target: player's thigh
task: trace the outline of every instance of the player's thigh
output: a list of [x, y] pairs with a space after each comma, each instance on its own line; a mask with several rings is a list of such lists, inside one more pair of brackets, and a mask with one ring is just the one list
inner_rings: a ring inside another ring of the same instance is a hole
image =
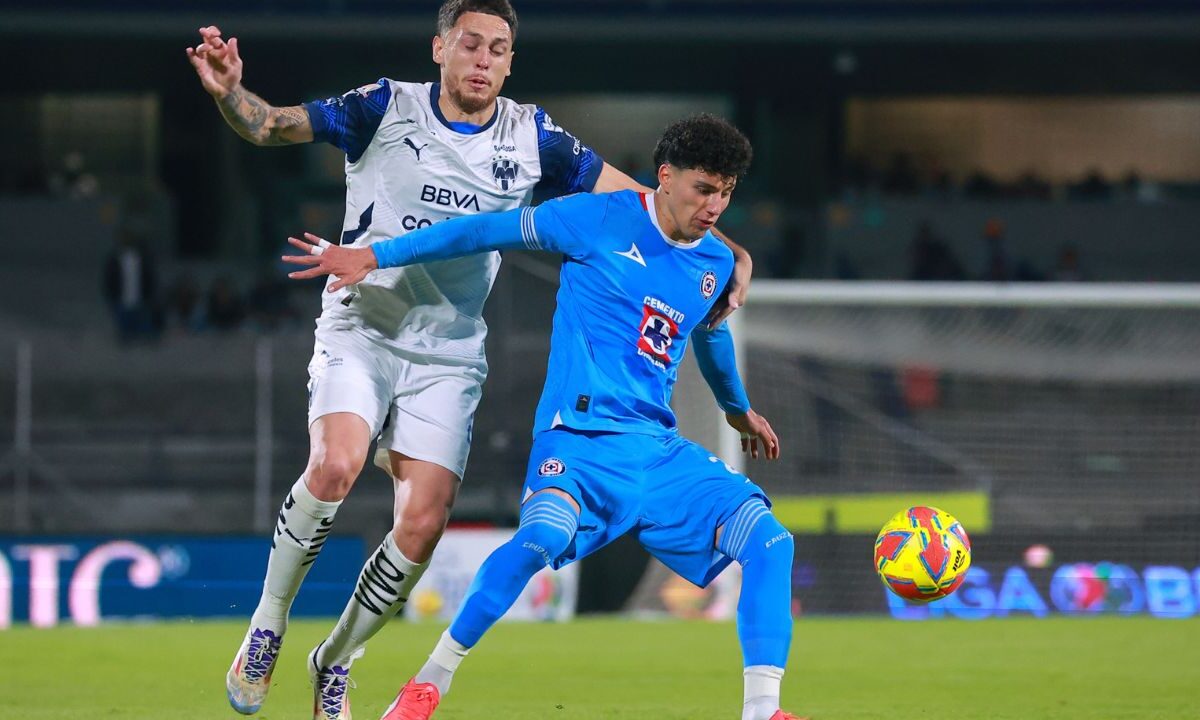
[[478, 367], [415, 361], [403, 358], [399, 360], [402, 369], [393, 390], [389, 421], [380, 438], [379, 447], [411, 459], [439, 465], [462, 479], [469, 455], [474, 415], [481, 397], [485, 373]]
[[423, 562], [429, 558], [446, 528], [460, 483], [459, 477], [441, 465], [409, 457], [394, 451], [388, 451], [395, 491], [393, 536], [398, 549], [413, 562]]
[[540, 493], [551, 492], [570, 499], [579, 512], [575, 538], [565, 551], [551, 565], [558, 568], [587, 556], [603, 547], [630, 530], [636, 521], [640, 487], [639, 459], [629, 446], [628, 435], [612, 433], [587, 433], [560, 428], [539, 433], [534, 439], [522, 492], [522, 505]]
[[654, 480], [647, 483], [644, 508], [638, 538], [647, 549], [671, 569], [695, 584], [705, 586], [730, 560], [714, 553], [718, 531], [743, 503], [757, 497], [770, 504], [763, 490], [703, 447], [679, 437], [664, 439], [662, 448], [648, 474]]
[[367, 426], [368, 439], [374, 438], [381, 430], [391, 405], [398, 370], [392, 360], [367, 338], [352, 330], [333, 331], [319, 330], [316, 335], [313, 355], [308, 367], [308, 420], [311, 427], [324, 417], [339, 414], [352, 414], [358, 416]]
[[388, 461], [395, 488], [395, 517], [400, 518], [404, 515], [439, 513], [448, 514], [455, 501], [461, 480], [454, 472], [439, 464], [413, 458], [393, 450], [388, 450]]
[[310, 450], [310, 465], [321, 462], [335, 456], [341, 456], [356, 463], [359, 471], [365, 462], [372, 438], [369, 426], [363, 418], [354, 413], [339, 412], [323, 415], [315, 420], [309, 427]]

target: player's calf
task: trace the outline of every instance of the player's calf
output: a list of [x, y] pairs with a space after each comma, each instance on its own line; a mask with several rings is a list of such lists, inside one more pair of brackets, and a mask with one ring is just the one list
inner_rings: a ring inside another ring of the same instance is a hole
[[334, 517], [342, 502], [318, 500], [310, 490], [304, 477], [300, 477], [292, 487], [278, 513], [262, 595], [251, 621], [251, 628], [269, 629], [281, 637], [286, 630], [288, 614], [292, 603], [305, 576], [319, 554], [332, 528]]
[[489, 556], [474, 579], [461, 608], [450, 629], [450, 634], [466, 648], [473, 647], [479, 639], [512, 605], [532, 576], [559, 556], [569, 547], [577, 528], [578, 514], [570, 500], [555, 494], [541, 493], [532, 497], [523, 507], [519, 528], [512, 538]]
[[[436, 688], [440, 696], [448, 692], [453, 675], [461, 661], [487, 630], [510, 608], [533, 575], [564, 553], [574, 539], [578, 521], [578, 511], [570, 498], [547, 492], [533, 495], [523, 506], [519, 528], [511, 539], [492, 553], [478, 571], [452, 624], [410, 685], [430, 685]], [[410, 716], [397, 714], [387, 717], [406, 718]], [[403, 691], [396, 701], [402, 705]]]
[[429, 560], [419, 563], [413, 562], [397, 548], [393, 534], [389, 532], [376, 550], [368, 559], [360, 572], [353, 594], [332, 632], [314, 653], [314, 665], [323, 668], [339, 667], [348, 672], [354, 660], [361, 655], [368, 640], [376, 634], [403, 609], [411, 592], [429, 565]]
[[744, 658], [744, 695], [743, 720], [778, 720], [780, 688], [792, 636], [791, 599], [791, 578], [794, 553], [794, 541], [790, 532], [779, 523], [761, 499], [755, 498], [743, 504], [724, 525], [717, 549], [742, 564], [743, 575], [737, 617], [738, 632]]
[[259, 710], [270, 688], [270, 679], [286, 631], [290, 607], [306, 574], [324, 545], [340, 502], [324, 502], [313, 496], [302, 477], [292, 487], [279, 511], [261, 597], [251, 620], [250, 626], [226, 676], [227, 697], [234, 709], [243, 714], [252, 714]]

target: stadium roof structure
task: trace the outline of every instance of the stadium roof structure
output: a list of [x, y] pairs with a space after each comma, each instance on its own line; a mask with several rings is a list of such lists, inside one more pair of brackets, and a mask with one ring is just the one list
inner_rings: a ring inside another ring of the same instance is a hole
[[[588, 21], [581, 39], [651, 40], [665, 33], [700, 40], [749, 40], [835, 41], [1022, 40], [1194, 37], [1200, 33], [1200, 5], [1190, 0], [883, 0], [590, 0], [584, 3], [555, 0], [522, 0], [519, 4], [522, 36], [539, 40], [567, 40], [581, 37], [580, 19]], [[186, 11], [170, 0], [129, 0], [116, 9], [97, 10], [91, 0], [0, 0], [0, 34], [97, 35], [112, 33], [153, 36], [176, 32], [179, 27], [217, 22], [235, 25], [252, 34], [289, 36], [423, 38], [430, 34], [434, 3], [379, 0], [209, 0], [201, 4], [189, 3]]]

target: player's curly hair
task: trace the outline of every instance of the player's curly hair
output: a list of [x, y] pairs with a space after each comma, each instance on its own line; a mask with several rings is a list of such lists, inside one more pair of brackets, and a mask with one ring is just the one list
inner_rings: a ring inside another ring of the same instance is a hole
[[752, 147], [745, 135], [727, 121], [707, 113], [703, 113], [682, 119], [669, 125], [655, 147], [653, 161], [656, 168], [666, 163], [681, 169], [695, 169], [728, 178], [740, 179], [748, 170], [752, 157]]
[[443, 35], [454, 26], [462, 15], [469, 12], [476, 12], [494, 15], [506, 21], [514, 38], [517, 32], [518, 19], [514, 9], [508, 0], [445, 0], [439, 10], [437, 20], [437, 35]]

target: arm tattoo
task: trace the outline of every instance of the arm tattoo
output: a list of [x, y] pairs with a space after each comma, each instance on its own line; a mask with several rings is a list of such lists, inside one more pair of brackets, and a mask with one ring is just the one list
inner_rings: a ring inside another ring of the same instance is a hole
[[226, 121], [240, 136], [249, 141], [256, 144], [262, 139], [264, 125], [268, 115], [265, 103], [261, 99], [239, 86], [230, 91], [225, 97], [218, 101], [219, 108]]
[[298, 142], [293, 131], [304, 128], [309, 122], [307, 114], [301, 107], [275, 108], [256, 95], [239, 86], [234, 89], [218, 102], [219, 109], [226, 122], [242, 137], [248, 141], [257, 145], [285, 145]]
[[282, 145], [297, 142], [292, 136], [290, 131], [308, 126], [310, 122], [308, 114], [302, 106], [275, 108], [273, 125], [270, 136], [266, 144], [275, 145]]

